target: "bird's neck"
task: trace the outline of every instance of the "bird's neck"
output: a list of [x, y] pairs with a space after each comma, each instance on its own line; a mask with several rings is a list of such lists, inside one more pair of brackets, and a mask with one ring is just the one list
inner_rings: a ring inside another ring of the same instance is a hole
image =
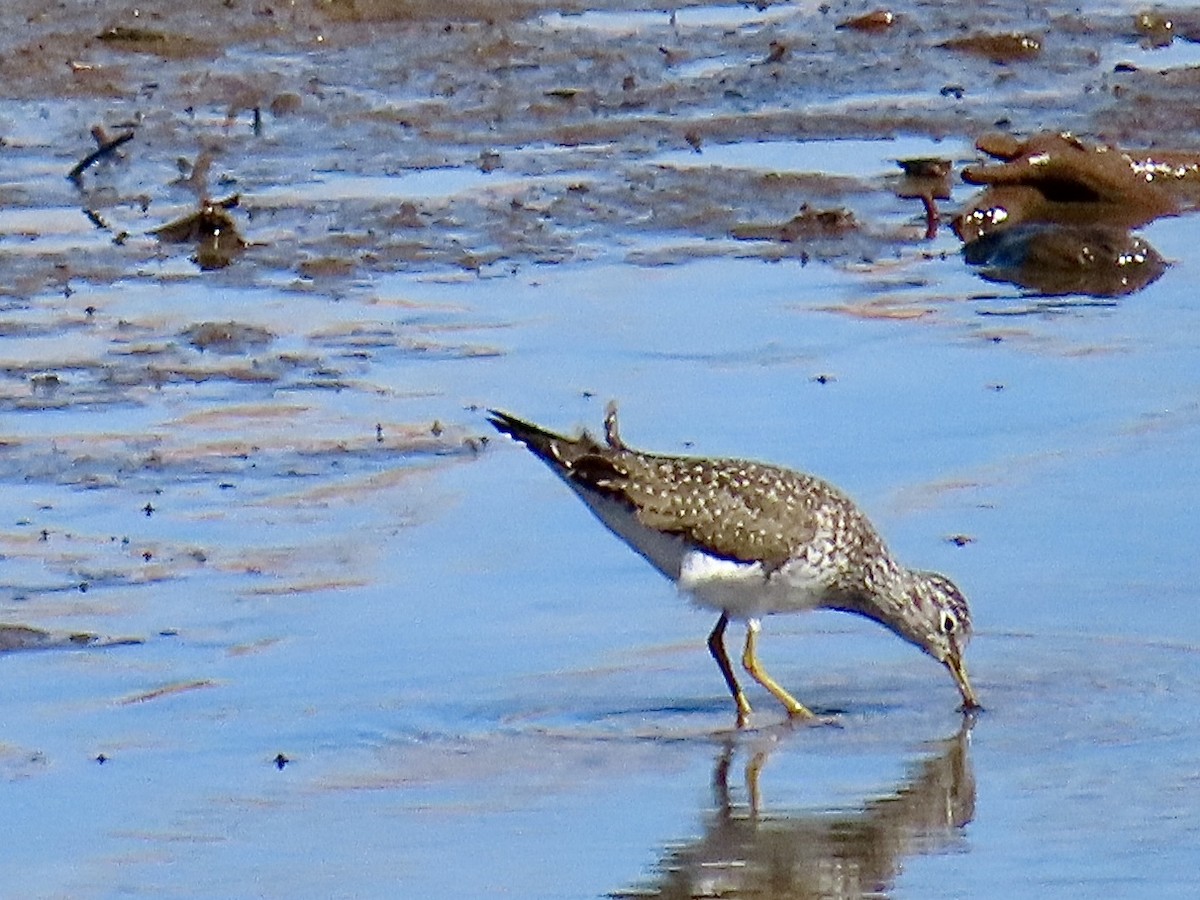
[[888, 554], [884, 553], [870, 563], [863, 577], [862, 583], [839, 598], [832, 608], [856, 614], [872, 620], [884, 626], [909, 642], [921, 647], [922, 643], [916, 635], [905, 613], [911, 606], [921, 575], [895, 562]]

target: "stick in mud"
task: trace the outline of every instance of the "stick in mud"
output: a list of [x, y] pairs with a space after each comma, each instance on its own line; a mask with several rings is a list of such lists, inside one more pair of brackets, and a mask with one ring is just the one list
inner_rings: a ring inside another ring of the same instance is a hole
[[112, 153], [118, 148], [129, 141], [134, 137], [134, 131], [129, 131], [101, 144], [98, 148], [82, 160], [68, 173], [67, 179], [79, 185], [83, 172], [97, 161]]

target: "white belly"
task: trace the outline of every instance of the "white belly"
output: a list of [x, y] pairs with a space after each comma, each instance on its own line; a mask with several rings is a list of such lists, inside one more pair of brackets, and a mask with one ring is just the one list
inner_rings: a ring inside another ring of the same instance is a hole
[[690, 548], [689, 543], [680, 537], [660, 532], [643, 525], [627, 505], [587, 489], [572, 481], [567, 481], [568, 485], [579, 494], [591, 510], [607, 527], [669, 579], [678, 580], [683, 558]]
[[790, 561], [766, 578], [761, 563], [744, 563], [713, 556], [697, 548], [679, 536], [661, 533], [642, 524], [627, 506], [567, 479], [567, 484], [581, 496], [595, 515], [611, 530], [667, 577], [675, 581], [679, 590], [699, 607], [725, 613], [736, 619], [752, 619], [775, 613], [804, 611], [822, 606], [827, 586], [818, 573], [802, 561]]
[[774, 613], [805, 611], [821, 606], [825, 593], [825, 584], [800, 563], [789, 563], [765, 578], [762, 564], [737, 562], [712, 556], [694, 548], [683, 556], [678, 583], [679, 590], [702, 608], [725, 612], [737, 619], [755, 619]]

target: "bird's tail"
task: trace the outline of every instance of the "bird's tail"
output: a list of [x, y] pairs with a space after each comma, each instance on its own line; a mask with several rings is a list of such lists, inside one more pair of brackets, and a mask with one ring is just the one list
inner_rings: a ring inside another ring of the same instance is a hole
[[545, 429], [500, 410], [489, 409], [487, 419], [496, 429], [524, 445], [537, 456], [556, 470], [570, 469], [575, 461], [582, 456], [599, 450], [599, 444], [585, 432], [579, 437], [571, 438]]
[[487, 419], [496, 429], [523, 444], [540, 456], [550, 452], [551, 445], [557, 440], [565, 440], [563, 436], [552, 432], [500, 410], [487, 409]]

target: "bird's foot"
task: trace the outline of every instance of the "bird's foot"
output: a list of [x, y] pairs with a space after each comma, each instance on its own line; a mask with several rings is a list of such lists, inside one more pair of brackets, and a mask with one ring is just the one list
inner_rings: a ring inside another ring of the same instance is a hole
[[733, 698], [735, 702], [736, 710], [736, 727], [739, 731], [748, 727], [752, 711], [751, 705], [745, 695], [734, 681], [734, 687]]
[[803, 714], [798, 714], [789, 712], [788, 723], [793, 726], [810, 726], [843, 728], [843, 724], [840, 718], [834, 715], [817, 715], [804, 708]]

